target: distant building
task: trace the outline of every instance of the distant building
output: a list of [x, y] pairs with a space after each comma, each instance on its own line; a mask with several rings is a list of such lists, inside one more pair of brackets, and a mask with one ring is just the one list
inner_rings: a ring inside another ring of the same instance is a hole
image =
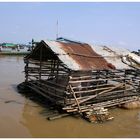
[[3, 43], [2, 46], [2, 48], [7, 48], [16, 49], [17, 47], [17, 45], [12, 43]]
[[26, 46], [21, 44], [7, 43], [2, 43], [0, 46], [0, 54], [28, 54], [30, 51], [29, 47]]

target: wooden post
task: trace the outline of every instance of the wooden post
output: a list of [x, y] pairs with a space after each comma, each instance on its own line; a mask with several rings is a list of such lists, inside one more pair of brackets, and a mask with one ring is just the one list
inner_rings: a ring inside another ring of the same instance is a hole
[[81, 110], [80, 105], [78, 101], [74, 92], [70, 84], [69, 86], [71, 91], [73, 95], [78, 106], [79, 111], [81, 114]]
[[39, 80], [41, 80], [41, 75], [42, 63], [42, 48], [41, 46], [40, 55], [40, 65], [39, 76]]
[[55, 60], [51, 60], [50, 75], [50, 77], [51, 79], [54, 75], [55, 65]]
[[123, 71], [124, 75], [124, 81], [123, 79], [124, 84], [124, 93], [123, 91], [124, 95], [125, 95], [127, 87], [127, 85], [126, 87], [127, 83], [130, 83], [130, 80], [127, 80], [127, 70], [125, 70]]
[[58, 81], [59, 69], [59, 60], [57, 60], [57, 66], [56, 71], [57, 69], [56, 80], [56, 84]]
[[28, 82], [28, 67], [29, 63], [27, 59], [26, 61], [25, 64], [26, 62], [25, 69], [25, 82]]
[[[106, 79], [108, 78], [109, 71], [107, 69], [106, 72]], [[106, 80], [106, 83], [107, 85], [108, 81], [108, 80]]]

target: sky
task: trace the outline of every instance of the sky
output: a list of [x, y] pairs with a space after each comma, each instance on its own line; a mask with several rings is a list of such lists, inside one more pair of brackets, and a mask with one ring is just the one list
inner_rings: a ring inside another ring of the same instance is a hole
[[47, 2], [14, 2], [8, 3], [10, 2], [4, 3], [0, 2], [0, 42], [26, 43], [30, 42], [33, 37], [35, 41], [39, 41], [45, 39], [56, 39], [57, 29], [57, 19], [58, 21], [58, 33], [59, 37], [63, 37], [76, 40], [83, 42], [94, 44], [103, 45], [110, 45], [110, 46], [127, 48], [131, 50], [136, 50], [140, 49], [140, 3], [131, 3], [133, 2], [125, 3], [110, 3], [112, 2], [106, 3], [97, 3], [93, 2], [85, 3], [87, 2], [82, 3], [78, 2], [77, 3], [73, 2], [68, 3], [64, 2], [55, 2], [51, 3]]

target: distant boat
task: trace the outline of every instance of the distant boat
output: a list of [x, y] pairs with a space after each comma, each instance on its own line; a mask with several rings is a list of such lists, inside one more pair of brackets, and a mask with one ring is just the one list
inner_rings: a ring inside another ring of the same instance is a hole
[[4, 43], [0, 45], [0, 55], [25, 55], [30, 53], [31, 48], [26, 46], [13, 44], [14, 43]]

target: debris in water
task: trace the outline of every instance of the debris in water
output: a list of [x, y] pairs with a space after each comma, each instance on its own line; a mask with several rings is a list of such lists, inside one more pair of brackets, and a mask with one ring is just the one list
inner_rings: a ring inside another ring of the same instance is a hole
[[133, 109], [140, 108], [140, 100], [135, 100], [137, 101], [134, 101], [122, 104], [123, 105], [119, 105], [119, 107], [127, 109]]
[[101, 108], [97, 108], [95, 111], [94, 109], [89, 111], [90, 112], [84, 112], [83, 114], [85, 119], [89, 121], [90, 122], [95, 123], [99, 122], [100, 123], [114, 119], [114, 117], [111, 117], [109, 111], [108, 113], [108, 109]]
[[59, 114], [52, 116], [51, 116], [46, 119], [50, 120], [53, 120], [65, 117], [69, 116], [71, 115], [67, 113], [65, 114]]

